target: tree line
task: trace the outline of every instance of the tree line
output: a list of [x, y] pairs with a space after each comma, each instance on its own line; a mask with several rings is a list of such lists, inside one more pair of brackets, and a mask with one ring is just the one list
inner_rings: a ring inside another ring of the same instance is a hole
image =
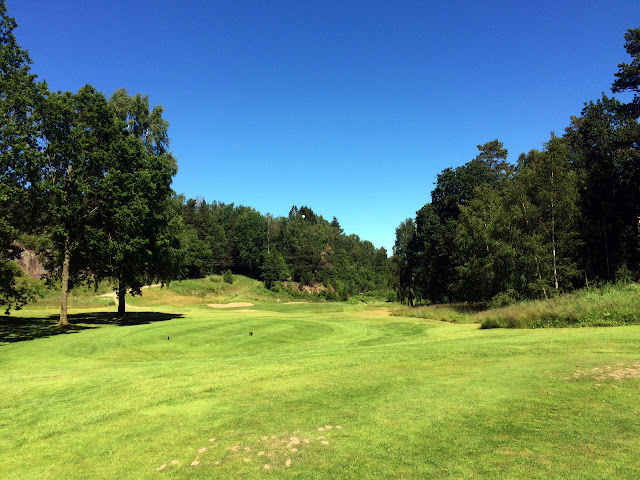
[[634, 97], [626, 103], [602, 94], [602, 99], [587, 102], [579, 117], [573, 117], [562, 136], [552, 135], [541, 151], [535, 150], [520, 155], [516, 164], [509, 163], [502, 143], [498, 139], [478, 146], [479, 154], [461, 167], [446, 169], [439, 174], [429, 202], [397, 228], [392, 260], [398, 297], [404, 302], [489, 301], [498, 304], [521, 299], [548, 298], [559, 293], [603, 282], [640, 280], [640, 126], [640, 28], [627, 30], [625, 47], [632, 59], [631, 63], [621, 63], [612, 86], [613, 93], [630, 92]]
[[289, 280], [308, 286], [322, 286], [325, 298], [334, 299], [346, 299], [352, 295], [367, 292], [385, 293], [389, 287], [389, 265], [385, 248], [376, 249], [371, 242], [361, 240], [356, 234], [345, 235], [335, 216], [330, 223], [307, 206], [293, 206], [287, 216], [275, 217], [269, 214], [264, 216], [250, 207], [214, 202], [208, 204], [204, 199], [181, 199], [182, 217], [184, 224], [183, 244], [185, 248], [183, 275], [192, 279], [228, 270], [263, 280], [267, 288], [279, 288], [281, 282]]

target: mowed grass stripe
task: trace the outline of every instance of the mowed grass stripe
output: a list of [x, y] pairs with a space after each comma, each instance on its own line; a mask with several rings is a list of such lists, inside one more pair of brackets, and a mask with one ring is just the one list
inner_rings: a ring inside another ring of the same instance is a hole
[[[640, 327], [627, 327], [539, 331], [479, 330], [477, 325], [456, 325], [388, 316], [384, 310], [340, 304], [254, 305], [263, 312], [237, 312], [182, 305], [173, 311], [185, 316], [168, 321], [132, 326], [109, 326], [0, 347], [0, 468], [6, 478], [260, 478], [272, 474], [285, 478], [637, 478], [640, 474], [634, 454], [638, 447], [640, 379], [619, 379], [589, 373], [600, 367], [629, 368], [639, 359]], [[310, 441], [287, 448], [292, 436]]]

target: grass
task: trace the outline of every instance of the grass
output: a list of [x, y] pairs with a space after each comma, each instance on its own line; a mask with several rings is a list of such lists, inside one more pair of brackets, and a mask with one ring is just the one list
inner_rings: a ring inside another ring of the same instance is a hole
[[412, 307], [401, 307], [394, 310], [393, 315], [430, 319], [455, 323], [479, 323], [484, 328], [535, 328], [601, 326], [614, 326], [640, 324], [640, 284], [622, 284], [620, 285], [608, 285], [598, 289], [585, 289], [544, 301], [526, 301], [505, 307], [488, 309], [482, 305], [452, 304]]
[[[75, 287], [70, 290], [68, 300], [68, 306], [71, 308], [98, 308], [107, 306], [113, 304], [113, 299], [100, 296], [100, 295], [115, 291], [115, 287], [107, 281], [99, 282], [97, 287], [93, 284], [82, 284]], [[47, 286], [44, 281], [36, 281], [39, 285], [42, 296], [36, 299], [36, 301], [23, 307], [26, 311], [54, 308], [60, 308], [61, 294], [61, 288], [58, 282]]]
[[[272, 475], [282, 478], [544, 478], [640, 478], [637, 450], [640, 430], [640, 356], [640, 326], [583, 329], [483, 330], [476, 324], [454, 324], [391, 316], [385, 307], [342, 303], [283, 304], [267, 299], [253, 302], [252, 312], [208, 308], [205, 302], [185, 302], [198, 296], [177, 294], [174, 289], [152, 288], [135, 301], [155, 296], [152, 305], [129, 305], [129, 321], [124, 324], [111, 320], [116, 307], [72, 310], [73, 334], [28, 337], [0, 345], [0, 465], [3, 478], [129, 479], [263, 478]], [[35, 330], [55, 321], [55, 309], [29, 310], [13, 317], [14, 326], [33, 325]]]

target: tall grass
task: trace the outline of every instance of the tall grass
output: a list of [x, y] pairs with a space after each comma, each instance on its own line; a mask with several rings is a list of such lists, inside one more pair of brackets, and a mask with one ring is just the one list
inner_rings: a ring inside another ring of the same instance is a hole
[[395, 309], [390, 313], [394, 316], [398, 316], [428, 319], [445, 322], [462, 324], [479, 323], [475, 316], [476, 313], [487, 307], [481, 304], [452, 303], [450, 304], [436, 304], [427, 306], [423, 305], [414, 307], [402, 307]]
[[481, 305], [453, 304], [425, 306], [412, 308], [404, 307], [395, 311], [393, 315], [425, 318], [453, 323], [480, 323], [482, 328], [539, 328], [562, 327], [605, 326], [640, 324], [640, 284], [630, 284], [607, 285], [601, 288], [593, 288], [581, 290], [544, 301], [527, 301], [500, 308], [485, 308]]
[[605, 286], [599, 289], [586, 289], [544, 301], [525, 302], [503, 308], [488, 310], [478, 314], [478, 319], [482, 324], [482, 328], [538, 328], [559, 327], [614, 326], [636, 324], [640, 324], [640, 284], [627, 284], [625, 285]]

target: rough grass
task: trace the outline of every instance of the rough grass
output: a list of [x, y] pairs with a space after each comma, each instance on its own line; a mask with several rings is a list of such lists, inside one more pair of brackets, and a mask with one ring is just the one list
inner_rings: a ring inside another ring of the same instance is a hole
[[412, 307], [401, 307], [394, 310], [393, 315], [430, 319], [455, 323], [480, 323], [482, 328], [539, 328], [562, 327], [605, 326], [640, 324], [640, 284], [625, 284], [623, 285], [609, 285], [602, 288], [581, 290], [544, 301], [533, 301], [521, 302], [506, 307], [487, 309], [481, 305], [453, 304]]
[[222, 275], [211, 275], [204, 279], [184, 280], [171, 282], [168, 286], [169, 290], [179, 295], [196, 298], [201, 302], [213, 303], [231, 301], [265, 301], [275, 301], [279, 298], [283, 301], [287, 301], [293, 298], [286, 292], [275, 292], [265, 288], [263, 282], [240, 275], [233, 275], [233, 284], [225, 283]]
[[[640, 387], [639, 326], [581, 329], [483, 330], [472, 324], [464, 325], [389, 316], [386, 308], [340, 303], [287, 304], [255, 301], [254, 312], [210, 309], [204, 303], [171, 305], [172, 297], [166, 297], [162, 308], [132, 306], [126, 323], [112, 322], [115, 308], [71, 311], [76, 330], [51, 330], [44, 339], [35, 334], [48, 325], [53, 309], [34, 310], [14, 316], [12, 328], [25, 327], [22, 340], [0, 345], [0, 469], [3, 479], [48, 478], [86, 479], [227, 478], [387, 478], [640, 479], [637, 451], [640, 431]], [[173, 290], [147, 290], [162, 297]]]
[[[114, 286], [109, 282], [103, 281], [97, 285], [90, 283], [78, 285], [70, 290], [68, 300], [68, 304], [69, 308], [95, 308], [104, 307], [113, 304], [113, 300], [109, 298], [104, 298], [99, 295], [114, 291]], [[47, 286], [44, 282], [34, 281], [39, 283], [42, 296], [38, 298], [33, 302], [23, 307], [23, 309], [30, 310], [36, 310], [46, 308], [60, 308], [61, 294], [60, 284], [58, 282]]]
[[460, 303], [458, 304], [436, 304], [427, 306], [423, 305], [412, 307], [405, 306], [397, 307], [392, 310], [392, 315], [397, 316], [418, 318], [462, 324], [476, 323], [480, 323], [476, 315], [480, 311], [486, 308], [482, 305]]

